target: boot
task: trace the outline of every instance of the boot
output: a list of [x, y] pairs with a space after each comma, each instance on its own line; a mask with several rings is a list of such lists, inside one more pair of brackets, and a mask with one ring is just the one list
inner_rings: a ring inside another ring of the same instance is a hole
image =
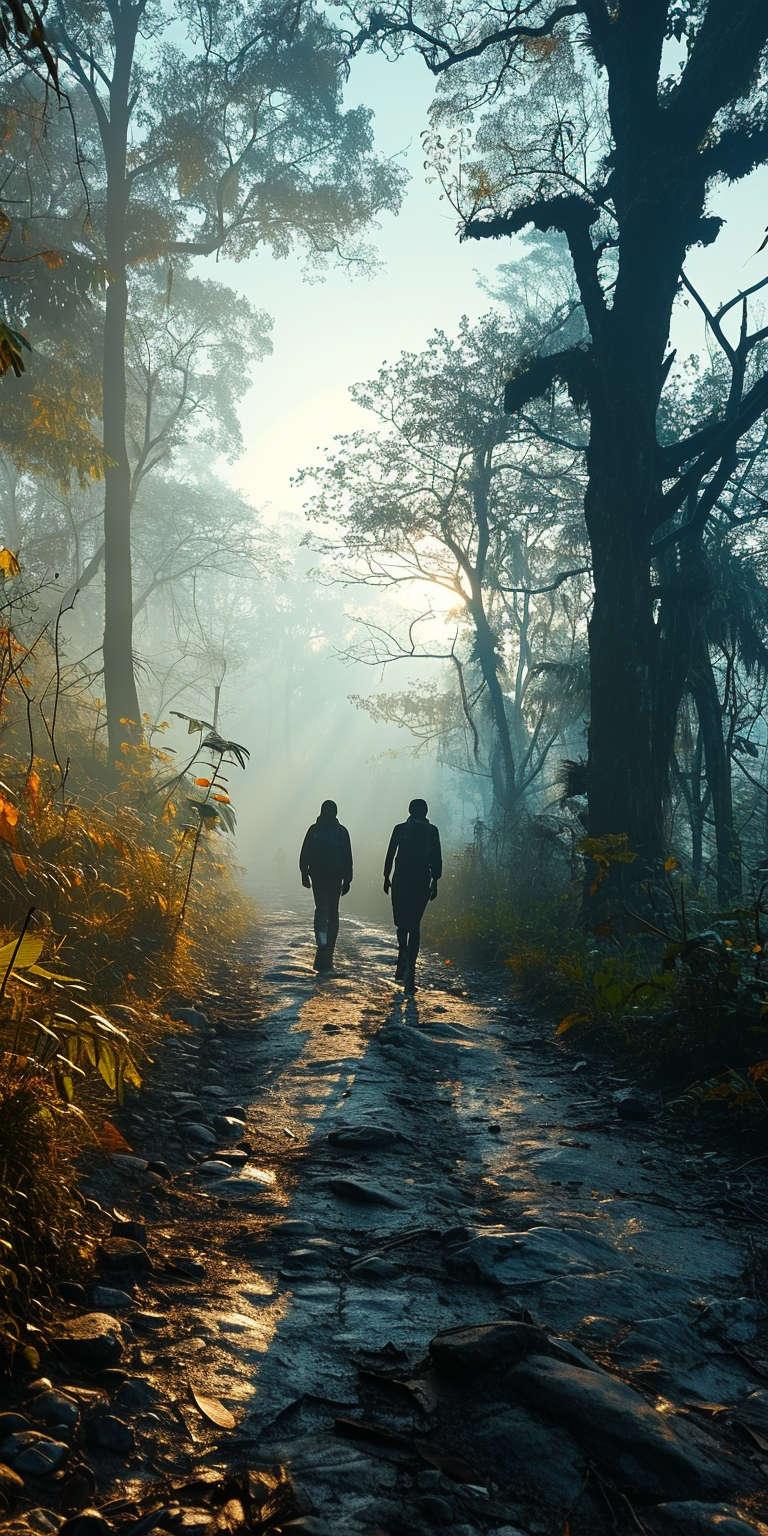
[[314, 969], [321, 974], [326, 974], [333, 970], [333, 953], [326, 944], [318, 947], [314, 965]]
[[407, 951], [404, 949], [400, 949], [396, 966], [395, 977], [395, 981], [404, 981], [407, 975], [408, 963]]

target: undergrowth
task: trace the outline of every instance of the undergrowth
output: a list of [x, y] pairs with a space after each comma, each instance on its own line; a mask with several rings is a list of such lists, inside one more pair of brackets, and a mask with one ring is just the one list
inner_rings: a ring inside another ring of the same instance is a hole
[[686, 880], [672, 857], [654, 879], [635, 888], [634, 905], [625, 902], [616, 916], [593, 925], [586, 916], [585, 888], [594, 892], [613, 858], [625, 859], [618, 839], [607, 850], [582, 844], [587, 853], [577, 860], [527, 826], [506, 846], [482, 833], [453, 863], [442, 886], [440, 906], [429, 911], [427, 936], [447, 955], [507, 967], [517, 994], [536, 1002], [550, 1018], [554, 1032], [583, 1049], [588, 1043], [630, 1058], [636, 1070], [676, 1094], [681, 1108], [694, 1109], [715, 1099], [730, 1108], [756, 1111], [761, 1125], [768, 1108], [768, 884], [762, 876], [740, 904], [727, 911], [712, 910]]
[[186, 718], [193, 741], [182, 767], [168, 751], [150, 744], [155, 732], [144, 731], [140, 744], [125, 748], [120, 766], [110, 768], [101, 744], [102, 706], [82, 678], [62, 671], [57, 636], [35, 623], [35, 611], [15, 557], [0, 560], [0, 1356], [25, 1346], [59, 1282], [80, 1264], [90, 1242], [77, 1187], [76, 1159], [85, 1147], [110, 1149], [102, 1129], [107, 1096], [120, 1100], [125, 1082], [139, 1083], [144, 1052], [163, 1027], [164, 999], [172, 993], [193, 999], [205, 970], [244, 928], [249, 913], [219, 834], [235, 826], [225, 773], [229, 764], [246, 765], [246, 749], [225, 740], [209, 722]]

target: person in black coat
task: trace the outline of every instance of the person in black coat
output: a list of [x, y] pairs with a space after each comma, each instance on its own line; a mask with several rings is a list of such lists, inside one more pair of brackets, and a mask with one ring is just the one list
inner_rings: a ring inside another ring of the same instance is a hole
[[439, 830], [427, 820], [428, 805], [422, 798], [410, 802], [408, 820], [394, 828], [386, 854], [384, 870], [384, 891], [392, 894], [393, 918], [397, 933], [399, 951], [395, 979], [403, 981], [405, 992], [415, 992], [415, 967], [420, 945], [420, 923], [428, 901], [436, 899], [438, 882], [442, 874], [442, 860]]
[[325, 800], [315, 823], [308, 829], [301, 848], [299, 863], [303, 886], [312, 888], [315, 902], [314, 929], [317, 946], [314, 967], [319, 973], [332, 970], [334, 950], [339, 928], [339, 899], [349, 891], [353, 876], [353, 862], [350, 836], [346, 828], [338, 822], [336, 802]]

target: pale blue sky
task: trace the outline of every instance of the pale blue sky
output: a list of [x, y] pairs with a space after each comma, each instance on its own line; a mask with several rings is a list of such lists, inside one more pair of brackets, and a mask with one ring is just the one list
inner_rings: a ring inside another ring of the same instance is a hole
[[[277, 261], [264, 252], [241, 264], [219, 263], [216, 273], [274, 316], [274, 355], [257, 366], [242, 409], [246, 453], [229, 474], [258, 505], [270, 504], [274, 512], [301, 507], [301, 495], [289, 482], [298, 469], [317, 460], [334, 435], [363, 422], [348, 396], [349, 385], [372, 376], [385, 360], [394, 360], [403, 349], [420, 349], [436, 326], [453, 331], [464, 313], [477, 318], [489, 305], [477, 282], [477, 273], [490, 276], [498, 265], [513, 258], [514, 242], [459, 243], [454, 212], [440, 197], [438, 186], [426, 184], [420, 138], [434, 86], [423, 64], [411, 54], [394, 66], [369, 55], [355, 62], [348, 88], [348, 103], [364, 102], [374, 110], [376, 141], [381, 153], [401, 156], [412, 176], [400, 216], [386, 216], [373, 236], [381, 263], [370, 277], [352, 277], [343, 269], [329, 271], [323, 282], [304, 282], [300, 257]], [[755, 256], [768, 220], [768, 171], [763, 170], [735, 189], [722, 189], [713, 201], [713, 210], [726, 216], [727, 225], [714, 248], [691, 254], [688, 272], [712, 304], [768, 273], [768, 251]], [[702, 348], [705, 327], [692, 307], [679, 313], [673, 338], [681, 354]]]

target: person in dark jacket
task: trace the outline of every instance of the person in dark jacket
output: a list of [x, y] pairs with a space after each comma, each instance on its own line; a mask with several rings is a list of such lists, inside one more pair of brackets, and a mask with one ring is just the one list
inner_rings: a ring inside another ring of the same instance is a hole
[[392, 894], [393, 917], [397, 933], [399, 951], [395, 979], [403, 981], [405, 992], [415, 992], [415, 967], [420, 945], [420, 923], [428, 901], [436, 899], [438, 882], [442, 874], [442, 860], [439, 830], [427, 820], [428, 805], [422, 798], [410, 802], [408, 820], [394, 828], [386, 854], [384, 870], [384, 891]]
[[339, 898], [349, 892], [353, 876], [353, 863], [350, 837], [346, 828], [338, 822], [336, 802], [325, 800], [315, 823], [308, 829], [301, 848], [299, 864], [303, 885], [313, 890], [315, 904], [314, 929], [317, 946], [314, 967], [319, 973], [332, 970], [334, 950], [339, 928]]

